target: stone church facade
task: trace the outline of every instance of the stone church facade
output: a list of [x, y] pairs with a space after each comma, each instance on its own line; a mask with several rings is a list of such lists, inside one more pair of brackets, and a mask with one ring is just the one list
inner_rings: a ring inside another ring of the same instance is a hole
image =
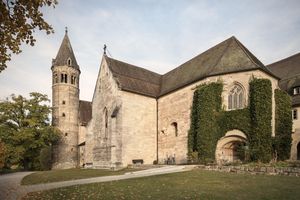
[[[229, 38], [167, 73], [162, 75], [150, 71], [103, 55], [94, 91], [92, 102], [83, 101], [79, 100], [79, 81], [81, 71], [74, 55], [67, 32], [56, 57], [51, 64], [53, 81], [52, 88], [53, 116], [53, 125], [57, 126], [62, 132], [62, 137], [58, 145], [54, 149], [54, 159], [53, 168], [91, 167], [98, 168], [117, 168], [136, 163], [149, 164], [157, 163], [164, 164], [178, 164], [187, 163], [187, 139], [190, 126], [190, 116], [194, 90], [200, 84], [221, 81], [224, 86], [222, 94], [222, 107], [226, 110], [233, 110], [247, 107], [249, 100], [249, 82], [254, 78], [265, 78], [271, 81], [272, 91], [278, 88], [285, 90], [291, 94], [290, 90], [296, 91], [300, 94], [300, 85], [295, 77], [284, 76], [280, 71], [285, 68], [286, 64], [281, 62], [266, 66], [259, 61], [249, 50], [234, 37]], [[235, 160], [234, 151], [234, 144], [247, 141], [247, 137], [242, 131], [235, 129], [226, 133], [218, 142], [215, 156], [218, 163], [225, 160], [230, 162]], [[299, 159], [300, 119], [294, 117], [294, 128], [291, 159]], [[275, 136], [275, 104], [273, 91], [272, 104], [272, 136]], [[293, 96], [293, 113], [299, 110], [298, 97]], [[297, 59], [291, 69], [299, 68], [300, 56], [296, 55]], [[292, 83], [285, 84], [290, 78]]]

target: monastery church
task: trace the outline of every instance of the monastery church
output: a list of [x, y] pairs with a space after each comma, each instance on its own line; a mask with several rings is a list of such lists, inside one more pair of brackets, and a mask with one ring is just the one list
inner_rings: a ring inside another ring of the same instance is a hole
[[[53, 125], [59, 128], [62, 134], [60, 142], [54, 147], [53, 156], [53, 168], [69, 168], [80, 167], [101, 168], [105, 167], [112, 168], [125, 167], [129, 165], [138, 163], [143, 164], [178, 164], [187, 163], [188, 143], [188, 132], [190, 128], [191, 111], [194, 91], [199, 84], [222, 81], [223, 85], [222, 98], [222, 107], [226, 110], [233, 110], [245, 108], [249, 103], [249, 82], [254, 78], [262, 78], [270, 80], [273, 93], [272, 100], [272, 136], [275, 136], [275, 109], [274, 90], [280, 88], [286, 91], [292, 96], [293, 114], [293, 125], [291, 159], [300, 159], [300, 118], [298, 114], [300, 107], [300, 53], [267, 66], [261, 62], [240, 42], [234, 37], [229, 38], [179, 66], [166, 74], [161, 75], [142, 68], [115, 59], [103, 54], [98, 76], [95, 86], [92, 102], [79, 100], [80, 73], [84, 73], [85, 68], [80, 68], [76, 60], [68, 35], [67, 30], [56, 57], [52, 62], [52, 102], [53, 106], [52, 121]], [[237, 159], [235, 152], [235, 144], [247, 141], [247, 135], [240, 130], [234, 129], [229, 131], [218, 141], [215, 153], [215, 158], [217, 163], [225, 161], [231, 162]]]

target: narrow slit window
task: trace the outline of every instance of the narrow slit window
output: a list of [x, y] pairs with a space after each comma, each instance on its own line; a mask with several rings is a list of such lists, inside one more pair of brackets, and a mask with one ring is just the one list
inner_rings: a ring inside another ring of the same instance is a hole
[[68, 78], [66, 73], [64, 76], [65, 79], [64, 80], [66, 84], [68, 82]]
[[293, 119], [296, 120], [298, 119], [298, 116], [297, 109], [294, 109], [293, 112]]

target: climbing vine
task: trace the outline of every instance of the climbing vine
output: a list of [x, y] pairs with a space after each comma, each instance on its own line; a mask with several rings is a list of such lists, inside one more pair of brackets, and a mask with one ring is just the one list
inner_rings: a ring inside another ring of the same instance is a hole
[[194, 97], [192, 110], [191, 117], [191, 128], [189, 132], [189, 153], [198, 152], [198, 157], [201, 162], [208, 162], [214, 160], [214, 152], [217, 142], [220, 137], [220, 131], [217, 122], [218, 116], [220, 112], [221, 108], [221, 101], [222, 103], [221, 95], [223, 88], [222, 83], [216, 82], [218, 83], [205, 84], [198, 86], [194, 93]]
[[250, 83], [250, 90], [249, 107], [240, 110], [226, 111], [222, 109], [221, 110], [222, 100], [221, 96], [223, 88], [223, 84], [219, 82], [215, 83], [205, 84], [198, 86], [194, 94], [191, 116], [191, 124], [188, 136], [188, 154], [192, 157], [198, 156], [198, 160], [201, 162], [205, 162], [208, 160], [215, 160], [215, 152], [217, 141], [230, 130], [237, 129], [245, 133], [248, 139], [248, 142], [250, 154], [250, 159], [254, 161], [269, 162], [272, 157], [272, 147], [271, 138], [272, 130], [271, 126], [272, 112], [272, 91], [271, 82], [267, 79], [253, 79]]
[[271, 140], [272, 130], [271, 122], [272, 118], [272, 89], [270, 80], [266, 79], [253, 79], [250, 83], [250, 103], [249, 107], [250, 113], [250, 119], [251, 128], [250, 133], [248, 138], [251, 160], [254, 161], [269, 162], [272, 158], [272, 144]]
[[291, 145], [292, 140], [291, 136], [292, 130], [292, 122], [291, 105], [291, 101], [290, 97], [286, 92], [276, 89], [275, 92], [275, 101], [276, 105], [275, 116], [275, 143], [274, 145], [278, 160], [284, 160], [289, 159], [290, 155]]

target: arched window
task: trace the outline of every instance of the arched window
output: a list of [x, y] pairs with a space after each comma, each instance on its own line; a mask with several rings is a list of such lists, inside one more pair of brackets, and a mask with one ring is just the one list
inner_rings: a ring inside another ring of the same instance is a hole
[[243, 89], [242, 87], [238, 85], [234, 85], [234, 86], [230, 91], [228, 97], [228, 109], [231, 110], [240, 109], [244, 107], [244, 94]]
[[64, 80], [66, 84], [68, 81], [68, 79], [67, 74], [64, 74]]
[[174, 136], [177, 137], [178, 135], [178, 127], [177, 122], [173, 122], [171, 125], [173, 130]]
[[67, 83], [68, 81], [68, 75], [63, 73], [61, 74], [61, 78], [60, 82], [63, 83]]
[[72, 64], [72, 62], [70, 58], [68, 58], [67, 63], [68, 66], [71, 66]]
[[55, 73], [53, 77], [53, 83], [58, 83], [58, 75]]
[[71, 78], [71, 84], [76, 84], [76, 76], [72, 75]]

